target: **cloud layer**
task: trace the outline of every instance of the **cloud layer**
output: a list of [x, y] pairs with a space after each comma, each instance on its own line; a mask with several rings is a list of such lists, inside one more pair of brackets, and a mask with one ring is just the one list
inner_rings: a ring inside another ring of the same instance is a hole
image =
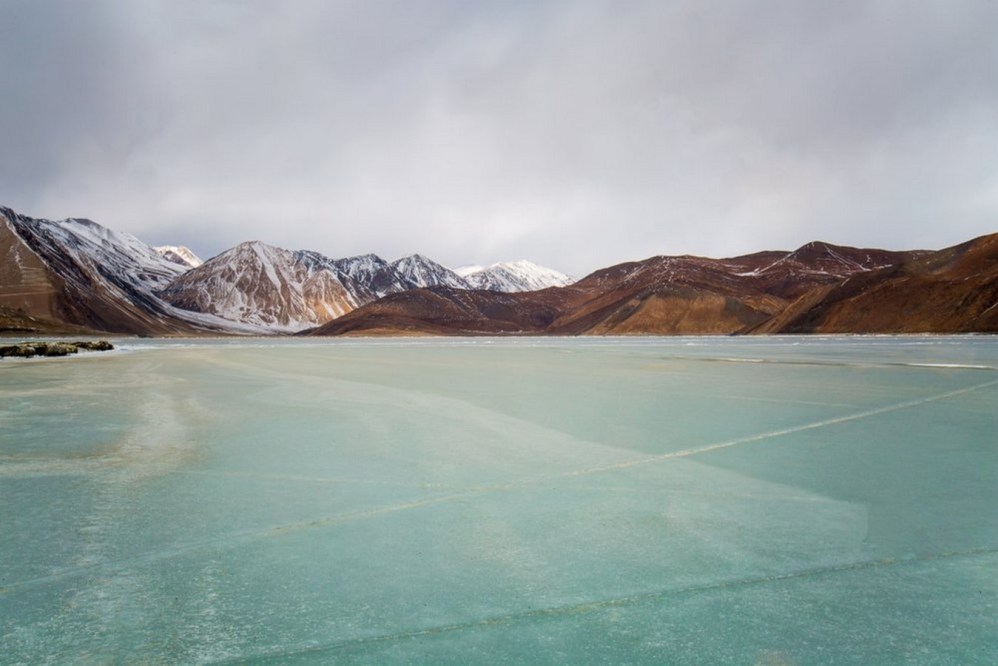
[[341, 256], [374, 251], [390, 259], [417, 251], [452, 265], [524, 258], [577, 274], [620, 261], [658, 254], [692, 253], [725, 256], [767, 248], [791, 248], [813, 239], [889, 248], [940, 247], [998, 229], [998, 2], [835, 2], [490, 1], [198, 2], [190, 0], [94, 2], [14, 0], [0, 5], [1, 201], [28, 214], [50, 217], [86, 216], [154, 243], [180, 243], [208, 256], [249, 238]]

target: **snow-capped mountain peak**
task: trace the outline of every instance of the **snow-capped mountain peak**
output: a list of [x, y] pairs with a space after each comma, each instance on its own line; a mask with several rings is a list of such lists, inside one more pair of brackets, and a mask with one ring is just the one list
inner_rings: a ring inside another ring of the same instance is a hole
[[181, 266], [188, 268], [194, 268], [201, 265], [204, 262], [195, 253], [185, 246], [159, 246], [154, 248], [159, 254], [168, 260]]
[[555, 270], [540, 266], [527, 260], [497, 263], [485, 268], [468, 266], [461, 269], [465, 271], [462, 276], [472, 288], [510, 293], [517, 292], [534, 291], [550, 287], [565, 286], [574, 283], [571, 278]]

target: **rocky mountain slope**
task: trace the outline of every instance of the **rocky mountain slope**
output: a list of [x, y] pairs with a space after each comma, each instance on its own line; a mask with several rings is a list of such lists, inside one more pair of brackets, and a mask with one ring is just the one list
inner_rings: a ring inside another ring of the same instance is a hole
[[998, 332], [998, 234], [992, 234], [937, 252], [915, 254], [907, 260], [875, 271], [862, 273], [808, 292], [771, 320], [753, 329], [752, 333], [945, 333]]
[[161, 298], [180, 309], [214, 315], [227, 320], [256, 326], [277, 332], [290, 332], [324, 323], [357, 307], [358, 302], [340, 279], [335, 269], [311, 257], [255, 241], [242, 243], [179, 276], [158, 292]]
[[21, 309], [16, 309], [0, 306], [0, 335], [23, 336], [24, 334], [54, 336], [68, 335], [79, 336], [96, 334], [99, 332], [87, 327], [77, 326], [46, 318], [27, 314]]
[[102, 331], [147, 334], [190, 334], [199, 332], [228, 330], [224, 323], [179, 312], [158, 298], [155, 293], [184, 272], [185, 268], [164, 258], [149, 246], [128, 234], [113, 231], [86, 219], [44, 220], [20, 215], [8, 208], [0, 208], [0, 306], [40, 321]]
[[549, 330], [562, 334], [699, 334], [729, 334], [743, 332], [761, 324], [782, 311], [795, 299], [819, 286], [836, 283], [851, 276], [879, 269], [905, 260], [914, 254], [852, 248], [813, 242], [793, 251], [780, 253], [766, 252], [719, 260], [691, 256], [659, 257], [598, 271], [575, 284], [587, 295], [572, 303], [566, 314], [554, 321]]

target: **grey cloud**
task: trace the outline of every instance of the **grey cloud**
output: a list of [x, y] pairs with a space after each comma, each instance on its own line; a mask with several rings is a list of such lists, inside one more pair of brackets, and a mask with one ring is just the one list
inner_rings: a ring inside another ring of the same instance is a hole
[[114, 150], [134, 136], [137, 129], [129, 114], [120, 112], [116, 100], [120, 87], [134, 85], [130, 80], [128, 63], [121, 58], [120, 41], [107, 39], [109, 33], [116, 33], [114, 13], [99, 3], [89, 7], [79, 3], [15, 2], [0, 5], [0, 88], [4, 93], [0, 115], [3, 155], [0, 165], [0, 173], [6, 194], [31, 200], [33, 194], [45, 189], [52, 175], [80, 167], [72, 156], [92, 149], [98, 138], [104, 150]]
[[792, 247], [816, 238], [857, 245], [938, 247], [994, 230], [998, 196], [998, 137], [992, 127], [998, 104], [998, 47], [992, 37], [998, 2], [796, 2], [324, 2], [200, 2], [8, 3], [3, 8], [0, 79], [9, 101], [0, 108], [5, 157], [0, 166], [0, 200], [33, 215], [87, 215], [156, 243], [185, 243], [208, 255], [249, 238], [341, 255], [373, 251], [390, 258], [418, 251], [450, 264], [526, 258], [579, 274], [603, 265], [660, 253], [736, 254], [771, 247]]

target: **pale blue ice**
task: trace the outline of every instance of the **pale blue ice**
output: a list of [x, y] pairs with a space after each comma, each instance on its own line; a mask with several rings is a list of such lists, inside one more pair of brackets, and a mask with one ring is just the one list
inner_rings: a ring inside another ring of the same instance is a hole
[[765, 664], [998, 663], [998, 338], [977, 336], [780, 338], [117, 341], [122, 350], [64, 359], [0, 360], [0, 663], [704, 663]]

